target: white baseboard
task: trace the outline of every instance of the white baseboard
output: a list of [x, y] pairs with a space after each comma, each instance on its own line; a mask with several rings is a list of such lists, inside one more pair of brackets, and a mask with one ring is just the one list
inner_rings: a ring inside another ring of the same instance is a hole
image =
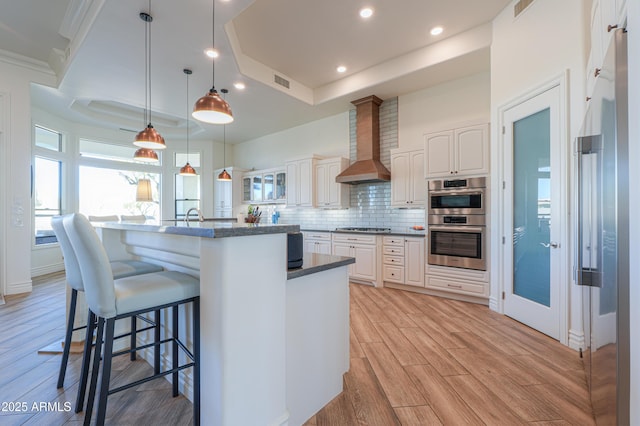
[[64, 263], [55, 263], [57, 264], [45, 265], [47, 266], [36, 267], [31, 269], [31, 276], [34, 277], [62, 271], [64, 270]]
[[576, 350], [584, 349], [586, 347], [585, 342], [585, 336], [583, 331], [579, 331], [571, 329], [569, 331], [569, 339], [568, 346], [573, 349]]
[[501, 313], [503, 312], [500, 312], [499, 300], [496, 297], [490, 296], [489, 301], [489, 307], [492, 311]]
[[7, 290], [5, 295], [9, 295], [16, 294], [31, 292], [32, 290], [32, 282], [31, 280], [19, 283], [9, 283], [8, 282], [6, 291]]

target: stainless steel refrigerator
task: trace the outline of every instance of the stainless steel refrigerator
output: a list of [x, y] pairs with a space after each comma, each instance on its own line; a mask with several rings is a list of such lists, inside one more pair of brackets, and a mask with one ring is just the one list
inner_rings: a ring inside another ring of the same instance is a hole
[[578, 209], [577, 256], [577, 283], [582, 286], [585, 337], [584, 362], [596, 425], [629, 425], [629, 217], [628, 200], [629, 188], [628, 169], [627, 44], [625, 31], [618, 28], [606, 52], [604, 63], [598, 74], [581, 133], [576, 143], [577, 161], [577, 205]]

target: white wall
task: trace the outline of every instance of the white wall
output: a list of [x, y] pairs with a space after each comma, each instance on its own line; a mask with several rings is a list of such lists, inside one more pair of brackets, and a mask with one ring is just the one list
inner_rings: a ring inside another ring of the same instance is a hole
[[[500, 166], [499, 149], [500, 138], [498, 134], [499, 108], [552, 80], [559, 77], [568, 69], [567, 103], [567, 133], [564, 150], [567, 181], [566, 196], [567, 207], [571, 209], [572, 185], [572, 158], [571, 143], [578, 134], [585, 111], [585, 66], [586, 62], [585, 29], [585, 2], [581, 0], [567, 0], [559, 2], [554, 0], [537, 0], [516, 18], [512, 17], [515, 0], [493, 20], [493, 36], [491, 66], [492, 180], [492, 187], [499, 187]], [[500, 277], [497, 272], [501, 266], [499, 255], [501, 247], [499, 232], [493, 232], [491, 238], [492, 265], [491, 296], [495, 308], [499, 306]], [[579, 339], [582, 335], [581, 302], [575, 286], [569, 285], [569, 334]], [[562, 224], [567, 244], [572, 244], [572, 224], [568, 218], [567, 223]], [[495, 221], [500, 210], [500, 200], [497, 196], [492, 198], [492, 220]], [[570, 251], [567, 260], [567, 282], [572, 283], [571, 266], [573, 255]], [[499, 229], [498, 223], [494, 223], [494, 229]]]
[[[629, 62], [628, 66], [629, 76], [629, 140], [630, 182], [640, 182], [640, 155], [640, 103], [640, 2], [633, 0], [627, 0], [628, 14], [628, 42]], [[640, 223], [636, 220], [630, 220], [630, 295], [629, 299], [630, 309], [630, 340], [631, 347], [630, 354], [630, 424], [636, 425], [640, 423], [640, 371], [640, 327], [636, 326], [640, 323], [640, 262], [633, 260], [640, 259], [640, 239], [633, 237], [640, 235]], [[630, 209], [630, 217], [634, 218], [640, 209], [640, 192], [631, 190], [629, 195]]]
[[31, 162], [31, 131], [30, 82], [37, 82], [48, 85], [55, 85], [55, 77], [44, 65], [31, 61], [22, 63], [0, 58], [0, 94], [2, 98], [2, 116], [0, 128], [3, 155], [0, 159], [1, 178], [0, 187], [1, 206], [3, 210], [0, 214], [0, 245], [2, 246], [0, 262], [0, 293], [9, 294], [31, 291], [30, 254], [33, 236], [31, 220], [30, 170]]
[[474, 121], [489, 122], [490, 118], [490, 105], [491, 87], [490, 74], [488, 71], [408, 94], [399, 97], [398, 104], [399, 147], [423, 146], [423, 134], [436, 131], [447, 130], [455, 127], [461, 123]]
[[234, 165], [246, 169], [262, 169], [280, 166], [290, 159], [300, 158], [314, 154], [327, 157], [341, 156], [349, 158], [349, 115], [346, 111], [339, 114], [248, 141], [234, 145]]

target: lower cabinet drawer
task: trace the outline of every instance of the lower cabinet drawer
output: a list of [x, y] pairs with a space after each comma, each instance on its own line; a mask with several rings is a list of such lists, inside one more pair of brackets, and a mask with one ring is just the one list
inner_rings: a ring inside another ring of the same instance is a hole
[[439, 277], [427, 276], [426, 279], [426, 287], [454, 292], [472, 294], [478, 296], [484, 296], [487, 284], [458, 281]]
[[383, 265], [383, 279], [386, 281], [401, 283], [404, 283], [404, 267], [399, 266], [399, 267], [387, 265]]
[[389, 265], [404, 266], [404, 257], [400, 256], [395, 256], [383, 255], [383, 263]]
[[404, 246], [385, 246], [387, 245], [383, 246], [383, 254], [387, 255], [398, 256], [404, 256]]

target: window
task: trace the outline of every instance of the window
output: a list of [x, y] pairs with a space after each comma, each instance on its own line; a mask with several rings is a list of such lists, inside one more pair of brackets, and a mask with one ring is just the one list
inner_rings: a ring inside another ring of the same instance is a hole
[[[84, 139], [79, 139], [79, 152], [81, 157], [131, 163], [140, 163], [134, 159], [135, 151], [139, 148], [132, 145], [125, 146], [112, 144]], [[160, 160], [161, 158], [161, 152], [157, 151]]]
[[39, 126], [35, 126], [35, 146], [41, 148], [53, 151], [60, 152], [62, 151], [62, 135], [59, 133]]
[[34, 164], [34, 203], [35, 225], [35, 241], [36, 245], [52, 243], [58, 242], [51, 226], [51, 217], [57, 215], [61, 215], [61, 162], [36, 156]]
[[57, 240], [51, 226], [51, 216], [61, 215], [62, 201], [62, 167], [61, 154], [63, 147], [61, 133], [39, 126], [34, 126], [34, 140], [33, 181], [33, 200], [35, 244], [39, 245], [56, 243]]
[[[144, 215], [150, 218], [160, 218], [158, 195], [160, 180], [160, 174], [132, 170], [114, 169], [90, 166], [79, 166], [79, 211], [87, 216], [92, 215], [100, 216], [109, 215]], [[153, 202], [136, 202], [137, 181], [142, 178], [150, 179], [153, 197]]]

